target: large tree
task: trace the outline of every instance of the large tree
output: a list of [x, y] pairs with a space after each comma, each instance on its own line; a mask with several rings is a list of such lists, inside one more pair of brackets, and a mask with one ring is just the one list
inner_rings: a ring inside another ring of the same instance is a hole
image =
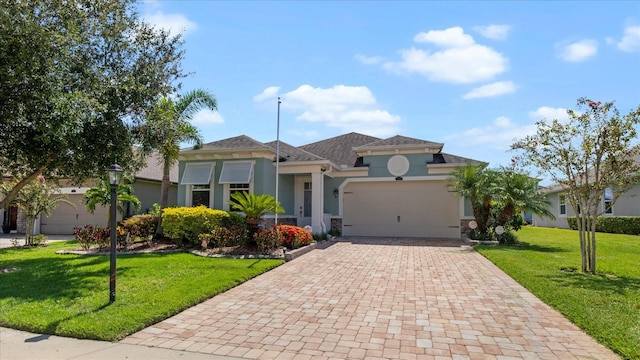
[[114, 160], [126, 168], [134, 167], [136, 155], [132, 149], [130, 125], [140, 120], [143, 110], [151, 108], [160, 95], [175, 91], [174, 82], [183, 76], [180, 64], [183, 55], [181, 39], [155, 29], [141, 21], [135, 10], [134, 0], [0, 0], [0, 140], [0, 172], [12, 175], [20, 180], [0, 203], [0, 207], [6, 206], [23, 186], [42, 174], [70, 178], [77, 184], [90, 177], [100, 177]]
[[217, 103], [215, 97], [210, 93], [204, 90], [198, 89], [186, 93], [174, 99], [166, 96], [160, 99], [146, 116], [146, 122], [140, 129], [143, 145], [149, 150], [158, 151], [162, 159], [163, 172], [160, 207], [164, 208], [168, 206], [168, 197], [170, 182], [170, 170], [177, 162], [180, 149], [180, 144], [186, 142], [193, 143], [198, 147], [202, 145], [202, 137], [197, 128], [189, 122], [199, 111], [204, 109], [217, 110]]
[[603, 213], [602, 198], [606, 188], [615, 188], [612, 204], [637, 181], [640, 167], [635, 158], [640, 154], [640, 149], [637, 145], [637, 132], [636, 127], [640, 122], [640, 106], [622, 117], [613, 102], [600, 103], [583, 97], [577, 100], [577, 110], [567, 110], [569, 118], [568, 122], [542, 120], [536, 123], [537, 129], [536, 133], [512, 144], [512, 149], [519, 151], [519, 158], [538, 169], [547, 177], [564, 188], [566, 192], [566, 197], [578, 218], [578, 228], [582, 262], [581, 272], [596, 273], [596, 217]]

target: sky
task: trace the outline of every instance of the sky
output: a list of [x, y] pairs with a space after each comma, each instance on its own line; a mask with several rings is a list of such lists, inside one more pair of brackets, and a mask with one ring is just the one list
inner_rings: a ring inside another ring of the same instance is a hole
[[[218, 101], [217, 112], [205, 111], [198, 113], [191, 122], [200, 129], [206, 143], [242, 134], [264, 143], [278, 139], [297, 147], [354, 131], [384, 139], [400, 135], [444, 144], [443, 152], [487, 162], [493, 167], [508, 165], [514, 154], [508, 150], [514, 140], [535, 132], [535, 122], [544, 119], [567, 120], [566, 109], [576, 109], [577, 98], [584, 97], [603, 102], [613, 101], [623, 115], [640, 106], [640, 1], [257, 1], [158, 1], [140, 1], [138, 10], [145, 21], [176, 34], [181, 33], [185, 42], [183, 68], [190, 76], [182, 80], [182, 92], [198, 89], [210, 91]], [[281, 98], [278, 135], [278, 97]]]

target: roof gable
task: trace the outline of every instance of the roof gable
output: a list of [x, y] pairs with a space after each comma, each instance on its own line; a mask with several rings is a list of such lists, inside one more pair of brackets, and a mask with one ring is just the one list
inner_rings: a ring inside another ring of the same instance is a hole
[[[312, 161], [325, 160], [321, 157], [316, 155], [302, 149], [293, 146], [284, 142], [280, 141], [280, 155], [281, 161]], [[277, 141], [273, 141], [265, 144], [276, 151]]]
[[[268, 150], [272, 150], [271, 148], [264, 144], [245, 135], [241, 135], [235, 137], [229, 138], [208, 143], [203, 145], [200, 149], [205, 150], [238, 150], [253, 149]], [[196, 150], [195, 147], [186, 150]]]
[[353, 148], [356, 153], [376, 151], [402, 150], [416, 152], [420, 152], [439, 153], [444, 145], [445, 144], [418, 139], [398, 135], [385, 139], [379, 140]]

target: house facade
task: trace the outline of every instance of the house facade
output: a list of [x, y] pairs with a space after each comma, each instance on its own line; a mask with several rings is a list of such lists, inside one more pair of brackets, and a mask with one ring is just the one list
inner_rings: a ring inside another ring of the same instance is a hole
[[[185, 206], [203, 205], [215, 209], [230, 210], [229, 202], [231, 194], [237, 191], [270, 194], [276, 197], [286, 211], [281, 215], [267, 217], [265, 221], [312, 227], [314, 234], [336, 230], [344, 236], [380, 236], [405, 237], [460, 238], [462, 228], [472, 218], [471, 211], [461, 198], [449, 190], [450, 172], [457, 167], [481, 162], [441, 152], [444, 144], [401, 136], [382, 139], [356, 133], [350, 133], [298, 147], [281, 142], [262, 143], [244, 135], [212, 142], [202, 146], [181, 151], [179, 166], [178, 204]], [[274, 161], [279, 153], [279, 162]]]
[[[60, 190], [74, 206], [63, 203], [59, 203], [57, 207], [52, 211], [50, 216], [39, 215], [35, 225], [35, 233], [41, 233], [47, 235], [64, 235], [73, 234], [74, 227], [81, 227], [85, 225], [99, 226], [103, 227], [107, 226], [109, 206], [96, 206], [94, 213], [90, 213], [84, 204], [84, 195], [89, 188], [98, 184], [96, 179], [85, 182], [80, 186], [73, 186], [62, 179]], [[161, 194], [162, 166], [159, 154], [155, 153], [148, 156], [146, 165], [136, 173], [132, 185], [135, 194], [141, 202], [140, 213], [145, 213], [153, 209], [153, 203], [159, 203]], [[22, 213], [15, 206], [8, 209], [0, 209], [0, 214], [3, 220], [3, 224], [8, 224], [11, 232], [24, 233], [26, 228], [26, 220]], [[169, 205], [177, 205], [177, 188], [178, 174], [177, 165], [170, 170], [170, 178]], [[131, 211], [130, 215], [134, 214], [133, 208]]]
[[[640, 184], [634, 184], [631, 188], [619, 196], [615, 203], [612, 206], [611, 201], [615, 196], [617, 190], [615, 186], [606, 189], [603, 194], [599, 209], [603, 216], [640, 216]], [[569, 229], [567, 217], [574, 217], [575, 213], [566, 196], [566, 190], [560, 186], [554, 185], [540, 190], [546, 193], [546, 197], [550, 204], [551, 211], [556, 217], [555, 219], [543, 218], [536, 215], [533, 216], [533, 226], [560, 228]]]

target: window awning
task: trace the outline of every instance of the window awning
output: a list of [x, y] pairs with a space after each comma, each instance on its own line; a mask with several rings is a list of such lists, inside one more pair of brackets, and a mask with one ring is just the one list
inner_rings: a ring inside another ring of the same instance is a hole
[[219, 184], [246, 184], [250, 183], [253, 171], [253, 161], [234, 161], [232, 162], [224, 162], [223, 165], [219, 180]]
[[210, 184], [212, 174], [215, 163], [187, 163], [184, 170], [182, 178], [180, 184], [187, 185], [203, 185]]

